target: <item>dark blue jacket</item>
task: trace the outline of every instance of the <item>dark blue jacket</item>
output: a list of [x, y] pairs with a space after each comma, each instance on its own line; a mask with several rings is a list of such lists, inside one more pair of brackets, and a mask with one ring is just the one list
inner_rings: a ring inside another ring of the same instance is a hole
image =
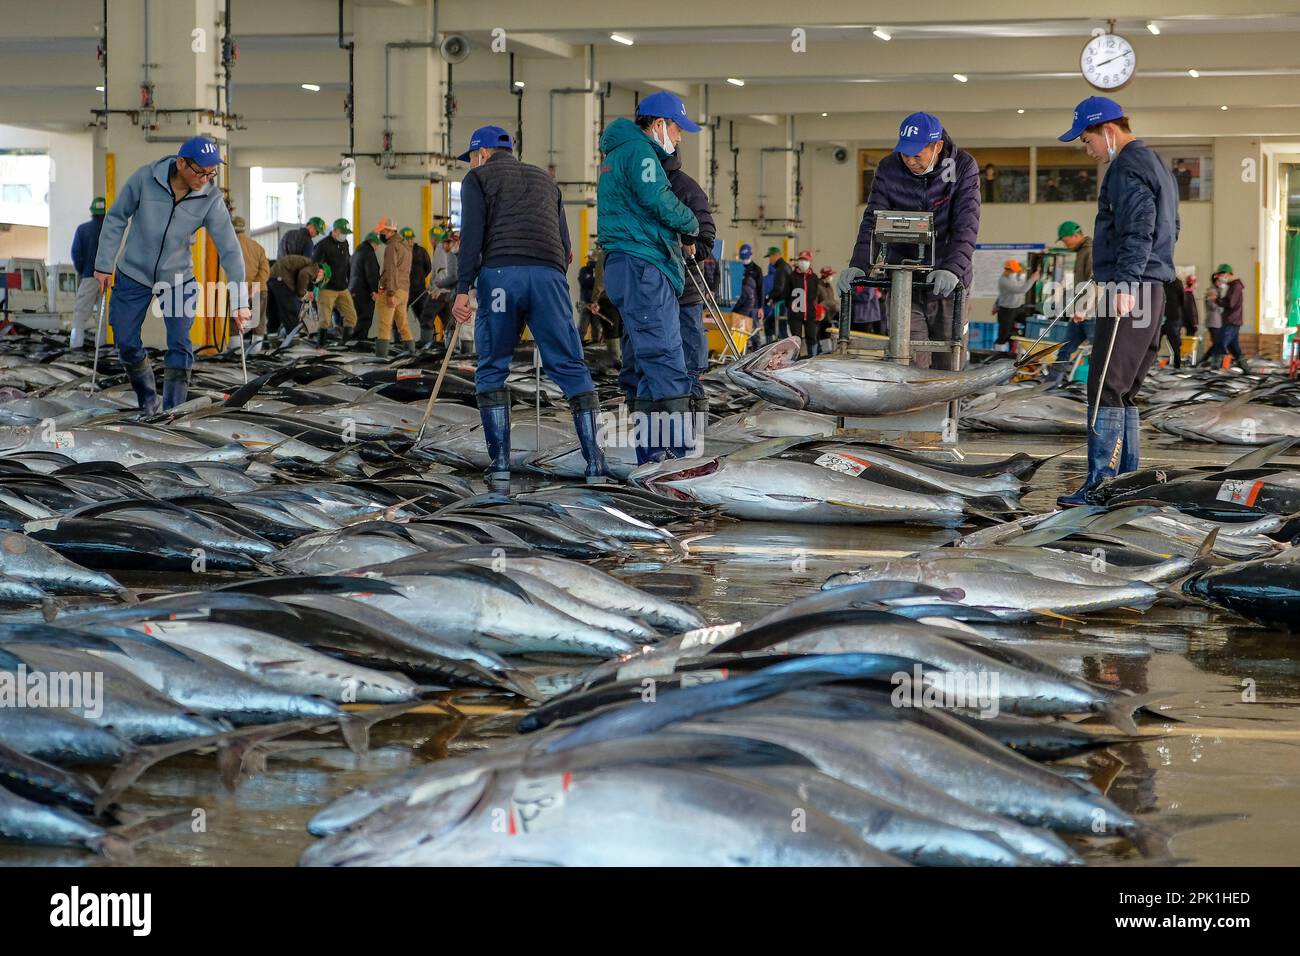
[[936, 232], [935, 268], [950, 271], [959, 277], [965, 287], [971, 286], [973, 254], [978, 234], [981, 202], [978, 165], [970, 154], [957, 148], [945, 130], [943, 135], [944, 147], [931, 173], [916, 176], [906, 168], [897, 152], [890, 153], [879, 163], [850, 264], [869, 273], [872, 265], [872, 240], [876, 210], [933, 212]]
[[[711, 213], [707, 195], [700, 185], [681, 168], [681, 160], [678, 152], [674, 152], [661, 162], [667, 174], [673, 194], [693, 212], [700, 226], [695, 234], [682, 237], [682, 241], [692, 243], [695, 247], [694, 260], [701, 265], [712, 256], [713, 243], [716, 237], [716, 225]], [[681, 305], [700, 304], [704, 300], [688, 277], [678, 300]]]
[[1097, 282], [1136, 282], [1141, 280], [1166, 282], [1175, 277], [1174, 248], [1179, 233], [1178, 189], [1172, 175], [1157, 155], [1140, 140], [1134, 140], [1121, 150], [1109, 165], [1100, 187], [1093, 243], [1093, 275]]
[[71, 250], [72, 262], [80, 278], [93, 278], [95, 261], [100, 235], [105, 216], [99, 215], [79, 225], [75, 232]]

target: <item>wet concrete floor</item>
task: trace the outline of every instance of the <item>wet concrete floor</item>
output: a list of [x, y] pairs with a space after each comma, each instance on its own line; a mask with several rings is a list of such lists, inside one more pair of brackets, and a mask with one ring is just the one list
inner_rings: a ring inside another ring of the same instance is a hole
[[[1000, 626], [1000, 635], [1088, 679], [1139, 693], [1158, 690], [1170, 693], [1157, 709], [1180, 722], [1149, 721], [1144, 729], [1152, 738], [1077, 759], [1120, 806], [1133, 813], [1169, 820], [1200, 814], [1242, 814], [1245, 818], [1179, 833], [1170, 847], [1174, 858], [1189, 865], [1293, 865], [1300, 856], [1300, 669], [1296, 638], [1205, 609], [1159, 605], [1147, 612], [1091, 613], [1080, 626], [1064, 623]], [[149, 865], [293, 865], [311, 840], [304, 825], [316, 809], [347, 790], [448, 753], [490, 745], [492, 736], [509, 733], [510, 717], [478, 717], [456, 724], [444, 716], [408, 715], [375, 728], [370, 755], [359, 758], [328, 737], [318, 746], [272, 756], [265, 772], [243, 782], [233, 794], [222, 788], [212, 757], [182, 756], [149, 770], [123, 802], [141, 811], [191, 809], [194, 823], [141, 846], [133, 862]], [[949, 530], [908, 527], [816, 526], [749, 522], [687, 532], [689, 557], [670, 561], [657, 552], [619, 572], [635, 584], [697, 607], [712, 622], [755, 620], [769, 609], [816, 590], [828, 575], [878, 557], [943, 543], [957, 534]], [[1045, 436], [976, 436], [964, 436], [963, 449], [969, 460], [1004, 457], [1018, 450], [1045, 456], [1077, 445], [1077, 441]], [[1182, 465], [1224, 463], [1246, 450], [1148, 438], [1143, 460]], [[1035, 477], [1025, 507], [1045, 511], [1082, 469], [1082, 448], [1050, 461]], [[102, 865], [104, 860], [78, 851], [0, 846], [0, 865]], [[1098, 862], [1125, 862], [1138, 858], [1129, 845], [1110, 840], [1082, 847], [1083, 854]]]

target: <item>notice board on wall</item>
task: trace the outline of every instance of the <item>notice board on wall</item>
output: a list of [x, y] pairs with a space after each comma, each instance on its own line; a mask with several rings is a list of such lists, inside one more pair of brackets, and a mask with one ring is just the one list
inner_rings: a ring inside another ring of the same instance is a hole
[[1023, 265], [1027, 265], [1030, 252], [1043, 252], [1046, 247], [1043, 243], [982, 243], [976, 245], [972, 261], [973, 275], [972, 288], [970, 294], [972, 298], [997, 298], [997, 282], [1002, 273], [1005, 261], [1011, 258], [1018, 259]]

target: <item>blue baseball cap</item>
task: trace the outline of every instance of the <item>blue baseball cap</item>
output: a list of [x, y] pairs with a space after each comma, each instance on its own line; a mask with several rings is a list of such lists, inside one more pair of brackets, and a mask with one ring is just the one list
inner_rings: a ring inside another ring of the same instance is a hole
[[739, 255], [742, 259], [747, 256], [752, 256], [752, 246], [748, 243], [744, 243], [739, 248]]
[[468, 149], [457, 157], [458, 161], [467, 162], [473, 152], [481, 148], [493, 149], [498, 148], [513, 148], [513, 142], [509, 133], [501, 127], [495, 126], [485, 126], [475, 130], [470, 139]]
[[899, 140], [894, 150], [906, 156], [916, 156], [928, 146], [942, 139], [943, 129], [941, 122], [936, 116], [922, 112], [916, 112], [904, 118], [899, 128]]
[[700, 131], [701, 127], [689, 118], [685, 105], [681, 99], [666, 90], [651, 94], [638, 102], [635, 114], [640, 117], [652, 117], [668, 119], [676, 123], [684, 131], [694, 133]]
[[1065, 133], [1057, 138], [1064, 143], [1077, 139], [1086, 128], [1096, 124], [1121, 119], [1125, 114], [1123, 109], [1117, 102], [1105, 97], [1093, 96], [1082, 100], [1074, 110], [1072, 127]]
[[212, 138], [205, 136], [195, 136], [185, 141], [176, 154], [180, 157], [185, 158], [202, 167], [212, 167], [223, 163], [219, 145]]

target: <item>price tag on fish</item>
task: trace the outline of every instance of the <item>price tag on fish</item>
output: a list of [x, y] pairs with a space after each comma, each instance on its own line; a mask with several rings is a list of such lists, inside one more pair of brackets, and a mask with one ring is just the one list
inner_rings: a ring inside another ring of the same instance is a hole
[[845, 455], [833, 453], [825, 453], [815, 459], [814, 464], [833, 471], [857, 476], [870, 467], [870, 463]]
[[740, 633], [744, 625], [738, 621], [725, 624], [714, 625], [690, 630], [683, 634], [678, 647], [683, 650], [701, 646], [713, 646]]
[[727, 680], [730, 672], [726, 669], [708, 669], [704, 670], [683, 672], [680, 676], [680, 687], [686, 688], [715, 683]]
[[662, 676], [673, 672], [676, 662], [683, 655], [677, 654], [644, 654], [641, 659], [633, 661], [620, 667], [616, 674], [616, 680], [620, 682], [637, 678]]
[[396, 375], [397, 380], [415, 379], [422, 378], [425, 373], [421, 370], [407, 370], [403, 371], [398, 371]]
[[1261, 489], [1264, 484], [1264, 480], [1227, 479], [1223, 482], [1216, 496], [1216, 500], [1229, 502], [1249, 507], [1253, 507]]
[[563, 808], [566, 794], [571, 787], [572, 773], [563, 773], [522, 780], [517, 783], [511, 796], [509, 822], [509, 832], [511, 836], [533, 833], [554, 822]]
[[75, 448], [75, 437], [73, 432], [69, 431], [62, 431], [60, 432], [55, 432], [53, 437], [52, 446], [55, 449]]

